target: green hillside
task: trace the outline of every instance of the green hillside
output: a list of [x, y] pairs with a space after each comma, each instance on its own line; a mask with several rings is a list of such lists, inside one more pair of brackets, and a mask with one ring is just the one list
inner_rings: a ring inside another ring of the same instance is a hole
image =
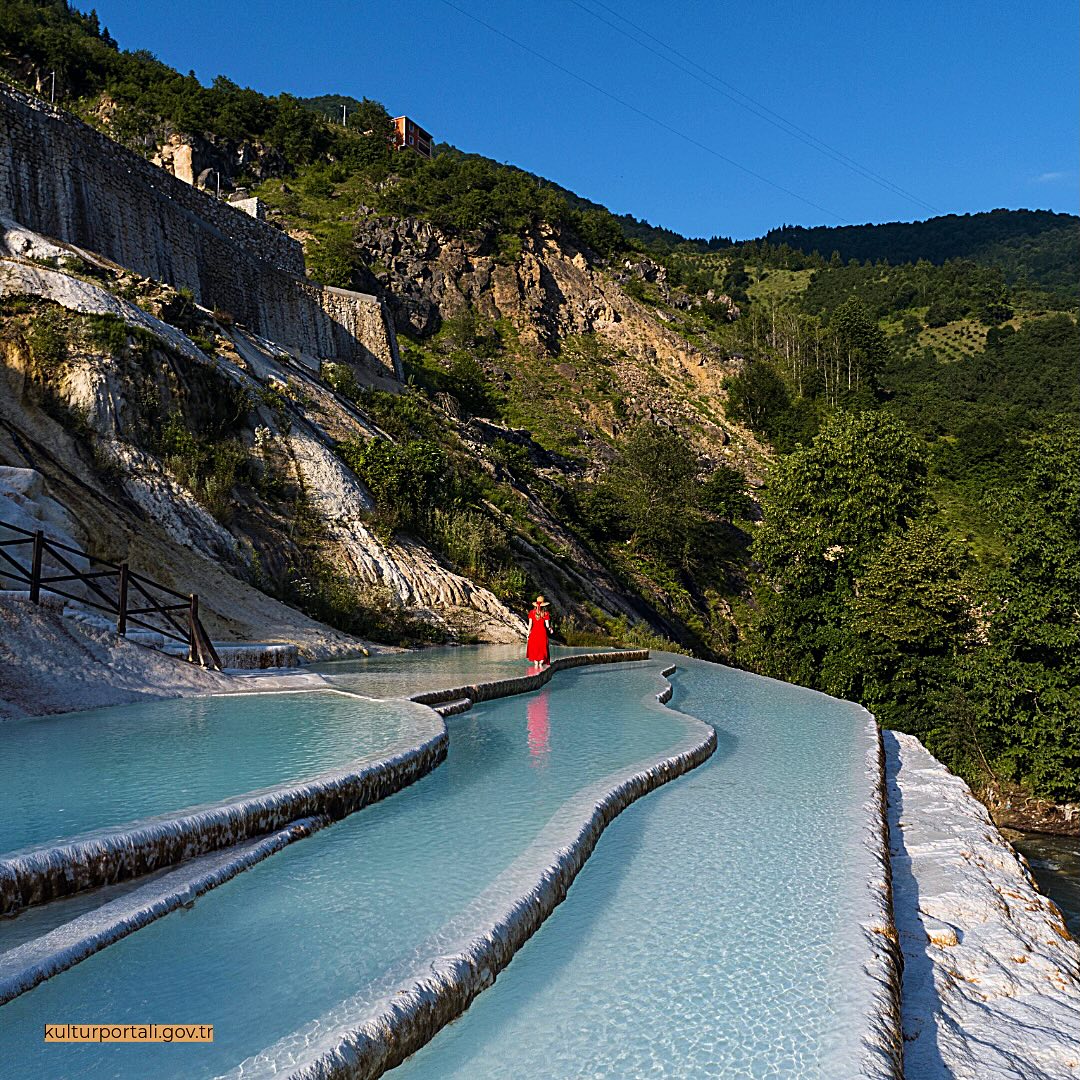
[[[588, 548], [652, 622], [698, 652], [864, 702], [885, 725], [915, 732], [951, 766], [979, 785], [1011, 783], [1058, 801], [1073, 798], [1080, 785], [1080, 513], [1076, 217], [1039, 211], [1007, 211], [835, 229], [781, 228], [754, 242], [698, 241], [604, 209], [532, 174], [445, 146], [433, 161], [388, 150], [385, 108], [369, 99], [267, 97], [218, 77], [208, 88], [141, 52], [122, 52], [96, 21], [54, 0], [9, 0], [0, 10], [0, 67], [23, 86], [56, 69], [63, 103], [120, 141], [149, 155], [169, 132], [181, 132], [248, 162], [227, 181], [259, 190], [278, 222], [306, 236], [309, 273], [327, 284], [371, 288], [392, 301], [408, 285], [376, 252], [365, 224], [393, 231], [405, 217], [427, 218], [494, 271], [520, 266], [525, 257], [580, 258], [658, 343], [674, 333], [705, 370], [727, 373], [723, 386], [629, 357], [596, 334], [517, 326], [467, 310], [438, 309], [448, 292], [419, 296], [438, 316], [402, 335], [410, 386], [402, 395], [371, 394], [329, 369], [324, 376], [395, 435], [392, 443], [342, 443], [342, 454], [381, 501], [376, 528], [413, 530], [464, 571], [499, 579], [516, 604], [528, 583], [513, 561], [526, 543], [565, 559], [555, 527]], [[762, 487], [752, 508], [735, 468], [718, 465], [727, 430], [742, 424], [767, 448]], [[494, 440], [480, 453], [447, 436], [446, 402], [474, 417], [529, 428], [529, 441]], [[495, 564], [482, 566], [492, 522], [505, 542]], [[441, 485], [452, 495], [441, 518], [422, 502]], [[327, 119], [343, 102], [351, 112], [348, 128]], [[558, 251], [539, 247], [540, 226]], [[625, 637], [626, 622], [605, 629]]]
[[939, 265], [962, 257], [980, 265], [999, 267], [1008, 283], [1037, 287], [1054, 292], [1062, 306], [1075, 304], [1080, 286], [1080, 218], [1074, 215], [1040, 210], [1014, 210], [1000, 209], [989, 212], [935, 217], [925, 221], [810, 228], [786, 225], [769, 231], [762, 240], [773, 246], [785, 245], [807, 254], [816, 252], [828, 258], [836, 251], [842, 261], [914, 263], [924, 260]]
[[[760, 569], [737, 656], [748, 667], [863, 701], [884, 724], [915, 732], [954, 768], [978, 783], [1019, 781], [1043, 793], [1069, 798], [1080, 778], [1080, 538], [1078, 327], [1075, 295], [1011, 281], [1005, 267], [967, 258], [872, 266], [756, 241], [713, 256], [682, 252], [667, 260], [687, 288], [739, 291], [743, 314], [735, 323], [697, 328], [746, 361], [728, 384], [728, 415], [743, 419], [781, 454], [762, 498], [764, 520], [751, 552]], [[672, 311], [690, 331], [691, 317]]]

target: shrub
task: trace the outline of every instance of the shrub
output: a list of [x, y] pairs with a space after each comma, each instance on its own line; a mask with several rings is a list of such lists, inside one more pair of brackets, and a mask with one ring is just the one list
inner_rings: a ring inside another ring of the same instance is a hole
[[170, 475], [185, 488], [218, 520], [226, 524], [231, 517], [233, 509], [232, 492], [238, 483], [247, 478], [248, 460], [246, 448], [236, 439], [211, 440], [194, 434], [187, 426], [182, 415], [177, 412], [170, 415], [155, 433], [154, 446]]
[[444, 640], [444, 634], [432, 623], [409, 614], [392, 590], [385, 585], [365, 582], [344, 573], [323, 556], [313, 555], [300, 567], [294, 567], [288, 574], [283, 598], [299, 607], [308, 615], [342, 631], [359, 637], [391, 644], [409, 645], [428, 644]]
[[332, 362], [326, 362], [321, 365], [320, 373], [323, 380], [336, 392], [353, 401], [357, 401], [361, 395], [361, 388], [352, 369], [347, 364]]
[[701, 509], [729, 521], [745, 516], [749, 512], [751, 501], [746, 491], [746, 480], [740, 472], [732, 467], [721, 464], [715, 468], [697, 488], [697, 503]]
[[68, 354], [68, 344], [62, 316], [59, 309], [50, 306], [39, 310], [32, 319], [27, 335], [27, 341], [36, 364], [54, 367], [64, 363]]
[[610, 485], [602, 483], [587, 488], [578, 495], [578, 507], [580, 520], [587, 530], [595, 539], [603, 541], [626, 540], [633, 533], [629, 514], [623, 499]]
[[366, 388], [361, 393], [359, 404], [378, 426], [394, 439], [403, 442], [417, 437], [434, 438], [437, 434], [437, 425], [432, 413], [421, 394], [411, 388], [402, 393], [394, 393]]
[[530, 456], [527, 448], [504, 438], [497, 438], [493, 444], [486, 448], [486, 456], [494, 463], [501, 466], [519, 478], [526, 479], [532, 475], [533, 470]]
[[360, 264], [359, 254], [351, 236], [348, 232], [335, 231], [307, 249], [305, 259], [309, 276], [325, 285], [348, 289], [353, 287], [355, 273]]
[[366, 442], [353, 438], [339, 446], [339, 455], [365, 482], [375, 499], [379, 515], [377, 523], [385, 533], [390, 534], [397, 528], [416, 529], [448, 479], [448, 464], [444, 451], [435, 444], [421, 439], [399, 446], [377, 438]]
[[116, 355], [126, 347], [129, 337], [129, 330], [124, 320], [114, 314], [85, 316], [84, 324], [88, 341], [94, 346], [111, 355]]

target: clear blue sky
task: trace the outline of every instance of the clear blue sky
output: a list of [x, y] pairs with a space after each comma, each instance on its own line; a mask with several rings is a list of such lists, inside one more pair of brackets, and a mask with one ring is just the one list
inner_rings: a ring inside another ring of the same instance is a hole
[[[408, 113], [444, 142], [534, 171], [600, 203], [691, 235], [755, 236], [780, 223], [830, 224], [912, 220], [943, 213], [1022, 207], [1077, 211], [1079, 141], [1077, 4], [1055, 0], [1023, 5], [981, 2], [822, 0], [818, 3], [610, 0], [313, 0], [305, 5], [276, 0], [247, 4], [197, 0], [93, 0], [102, 22], [125, 49], [146, 48], [170, 65], [208, 81], [218, 73], [267, 93], [340, 93], [381, 100], [393, 114]], [[795, 126], [921, 201], [865, 178], [704, 85], [715, 75]], [[623, 105], [464, 15], [451, 3], [620, 99]], [[670, 66], [662, 42], [683, 54]]]

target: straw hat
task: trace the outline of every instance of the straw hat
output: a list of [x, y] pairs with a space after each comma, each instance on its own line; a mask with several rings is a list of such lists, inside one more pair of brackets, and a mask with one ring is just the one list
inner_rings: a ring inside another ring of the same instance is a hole
[[550, 606], [546, 601], [542, 595], [538, 595], [535, 602], [535, 607], [546, 607]]

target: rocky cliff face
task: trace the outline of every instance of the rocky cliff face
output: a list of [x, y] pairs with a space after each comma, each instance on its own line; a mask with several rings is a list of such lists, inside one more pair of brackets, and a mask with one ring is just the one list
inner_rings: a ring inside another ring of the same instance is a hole
[[400, 219], [361, 217], [356, 228], [356, 241], [368, 265], [380, 268], [374, 278], [387, 293], [399, 327], [424, 337], [437, 329], [440, 321], [471, 308], [491, 319], [510, 318], [525, 342], [557, 354], [562, 340], [575, 335], [600, 333], [629, 348], [640, 359], [662, 358], [696, 364], [704, 355], [674, 333], [657, 326], [655, 318], [590, 261], [589, 257], [554, 229], [543, 224], [524, 236], [519, 256], [511, 260], [502, 259], [466, 237], [447, 234], [429, 222], [408, 218]]
[[[667, 325], [665, 312], [633, 298], [622, 283], [634, 277], [655, 281], [667, 271], [646, 259], [634, 259], [607, 271], [557, 230], [543, 224], [523, 236], [520, 254], [511, 259], [497, 257], [488, 244], [445, 232], [428, 221], [366, 216], [356, 222], [356, 242], [371, 275], [364, 285], [385, 297], [400, 332], [424, 339], [437, 331], [443, 321], [471, 310], [490, 320], [506, 320], [512, 325], [522, 347], [550, 360], [555, 368], [566, 341], [593, 334], [613, 359], [612, 372], [627, 406], [626, 424], [640, 417], [676, 424], [691, 436], [706, 459], [732, 461], [753, 480], [760, 478], [765, 452], [748, 431], [718, 415], [725, 393], [722, 380], [737, 370], [718, 348], [695, 345]], [[729, 318], [738, 318], [738, 309], [726, 296], [717, 299], [728, 306]], [[702, 410], [695, 402], [704, 397], [715, 407]], [[680, 294], [662, 288], [677, 307]]]

